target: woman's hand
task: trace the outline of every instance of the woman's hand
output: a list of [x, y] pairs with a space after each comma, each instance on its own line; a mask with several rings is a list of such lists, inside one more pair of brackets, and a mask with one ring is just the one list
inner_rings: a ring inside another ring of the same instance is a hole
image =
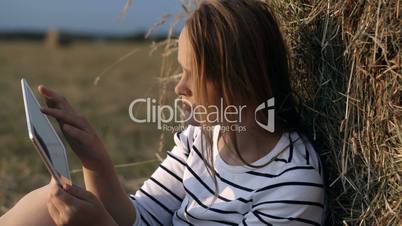
[[47, 203], [48, 210], [51, 217], [57, 226], [117, 226], [117, 224], [109, 214], [99, 200], [91, 193], [75, 185], [68, 185], [64, 186], [64, 190], [60, 187], [52, 180], [50, 184], [50, 191]]
[[66, 98], [51, 90], [41, 85], [38, 88], [39, 93], [45, 98], [47, 106], [41, 109], [42, 112], [50, 116], [53, 116], [59, 123], [61, 129], [68, 142], [81, 161], [84, 167], [91, 169], [103, 161], [108, 161], [109, 159], [107, 152], [103, 144], [90, 124], [85, 118], [77, 114], [68, 102]]
[[[103, 144], [97, 136], [95, 131], [86, 119], [77, 114], [65, 98], [54, 91], [48, 89], [41, 85], [38, 88], [39, 92], [46, 100], [47, 107], [42, 109], [42, 112], [57, 119], [61, 129], [68, 142], [81, 161], [83, 168], [83, 172], [86, 190], [85, 192], [69, 192], [67, 193], [60, 189], [54, 188], [53, 196], [49, 202], [49, 211], [52, 211], [52, 218], [62, 223], [68, 223], [64, 225], [103, 225], [101, 221], [108, 222], [110, 221], [103, 219], [107, 211], [119, 225], [132, 225], [135, 219], [135, 209], [128, 197], [123, 187], [120, 183], [112, 162]], [[99, 223], [94, 223], [98, 218], [102, 219]]]

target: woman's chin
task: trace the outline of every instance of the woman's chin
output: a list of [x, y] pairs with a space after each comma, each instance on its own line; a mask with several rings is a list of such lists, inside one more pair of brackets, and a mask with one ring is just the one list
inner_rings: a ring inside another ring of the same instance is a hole
[[193, 126], [199, 126], [202, 124], [200, 124], [198, 119], [197, 121], [194, 117], [194, 114], [190, 114], [193, 112], [186, 110], [185, 112], [185, 116], [186, 122], [184, 123], [186, 123]]

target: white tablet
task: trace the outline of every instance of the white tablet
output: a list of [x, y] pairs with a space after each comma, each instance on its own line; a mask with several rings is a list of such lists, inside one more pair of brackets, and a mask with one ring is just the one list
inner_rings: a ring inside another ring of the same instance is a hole
[[47, 168], [52, 176], [59, 185], [67, 184], [71, 184], [71, 179], [69, 171], [69, 167], [65, 147], [46, 115], [40, 111], [41, 106], [32, 91], [25, 79], [21, 79], [21, 84], [25, 109], [29, 138], [33, 143]]

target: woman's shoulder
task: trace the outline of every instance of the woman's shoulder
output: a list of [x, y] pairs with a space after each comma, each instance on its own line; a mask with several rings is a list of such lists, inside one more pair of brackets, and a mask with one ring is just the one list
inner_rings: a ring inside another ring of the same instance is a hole
[[309, 185], [317, 187], [323, 187], [323, 174], [322, 165], [318, 154], [307, 138], [295, 132], [283, 133], [280, 143], [278, 143], [276, 148], [278, 153], [266, 167], [258, 168], [248, 173], [262, 178], [266, 178], [260, 186], [265, 187], [284, 185], [289, 186], [293, 184], [300, 187]]
[[321, 176], [323, 173], [322, 165], [321, 162], [320, 157], [317, 151], [306, 136], [298, 132], [289, 132], [288, 137], [289, 147], [286, 154], [288, 154], [287, 165], [294, 167], [301, 167], [301, 166], [314, 168], [313, 172], [317, 173]]
[[200, 132], [200, 130], [199, 126], [187, 125], [186, 126], [180, 127], [178, 127], [182, 129], [180, 129], [174, 133], [174, 140], [176, 144], [179, 143], [185, 143], [188, 141], [193, 140], [197, 137]]
[[[261, 203], [276, 203], [280, 200], [286, 203], [314, 205], [321, 211], [324, 205], [324, 186], [321, 165], [318, 155], [310, 143], [305, 138], [300, 136], [296, 133], [289, 133], [290, 140], [295, 141], [287, 149], [278, 156], [276, 160], [266, 167], [254, 170], [251, 174], [260, 178], [260, 186], [254, 192], [254, 196], [253, 201], [258, 204]], [[286, 202], [282, 200], [288, 200]]]
[[198, 135], [200, 130], [197, 126], [189, 125], [187, 125], [183, 127], [178, 127], [182, 129], [180, 129], [173, 134], [173, 138], [174, 140], [175, 146], [183, 150], [188, 155], [193, 145], [194, 141]]

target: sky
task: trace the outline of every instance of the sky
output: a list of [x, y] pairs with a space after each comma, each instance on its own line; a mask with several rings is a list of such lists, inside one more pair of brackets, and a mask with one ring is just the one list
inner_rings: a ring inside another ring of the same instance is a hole
[[[154, 24], [159, 21], [162, 16], [167, 13], [177, 14], [181, 11], [180, 0], [134, 0], [123, 20], [119, 22], [118, 17], [119, 13], [122, 12], [127, 0], [0, 0], [0, 31], [18, 31], [22, 30], [35, 31], [45, 31], [50, 27], [65, 31], [76, 32], [96, 33], [116, 35], [122, 35], [129, 34], [141, 31], [146, 31]], [[162, 33], [167, 30], [167, 26], [157, 30], [158, 33]], [[177, 26], [179, 30], [182, 23]]]

